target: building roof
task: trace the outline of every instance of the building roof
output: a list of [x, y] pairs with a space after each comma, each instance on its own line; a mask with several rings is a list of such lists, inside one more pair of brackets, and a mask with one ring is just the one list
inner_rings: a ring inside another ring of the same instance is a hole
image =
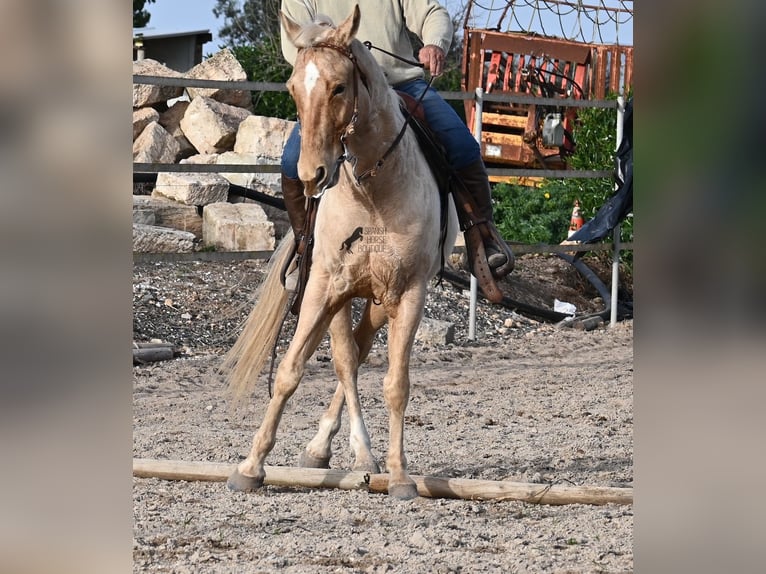
[[148, 28], [133, 28], [133, 35], [134, 39], [137, 35], [142, 35], [144, 39], [160, 39], [176, 37], [193, 36], [209, 36], [203, 40], [206, 42], [212, 40], [212, 35], [209, 29], [189, 31], [179, 31], [157, 30], [158, 29]]

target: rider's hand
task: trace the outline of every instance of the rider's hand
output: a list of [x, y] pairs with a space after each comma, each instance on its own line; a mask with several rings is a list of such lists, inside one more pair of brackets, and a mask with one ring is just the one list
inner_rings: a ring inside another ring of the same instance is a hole
[[445, 52], [440, 48], [434, 45], [427, 45], [419, 50], [419, 61], [424, 65], [424, 69], [428, 70], [431, 76], [439, 76], [443, 71], [443, 66], [445, 58]]

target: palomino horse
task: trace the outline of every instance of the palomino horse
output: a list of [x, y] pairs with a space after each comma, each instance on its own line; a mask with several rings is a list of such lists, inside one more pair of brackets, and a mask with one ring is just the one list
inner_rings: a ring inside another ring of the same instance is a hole
[[[427, 286], [453, 246], [458, 227], [454, 206], [450, 205], [445, 241], [440, 240], [440, 198], [437, 186], [411, 129], [406, 128], [398, 98], [367, 48], [355, 38], [360, 18], [359, 7], [337, 28], [324, 21], [301, 27], [281, 14], [286, 32], [299, 50], [288, 88], [298, 107], [302, 136], [298, 171], [308, 197], [323, 195], [316, 217], [312, 265], [294, 336], [275, 374], [274, 393], [248, 456], [228, 479], [230, 489], [248, 491], [261, 487], [265, 477], [263, 461], [274, 445], [277, 428], [287, 400], [295, 391], [303, 375], [306, 363], [329, 328], [334, 366], [340, 382], [330, 406], [320, 421], [318, 434], [309, 442], [299, 462], [304, 466], [329, 467], [332, 439], [339, 427], [343, 405], [347, 403], [350, 425], [350, 442], [355, 458], [354, 470], [379, 471], [363, 419], [357, 389], [358, 367], [370, 350], [376, 331], [388, 322], [388, 371], [384, 378], [384, 394], [389, 416], [389, 448], [385, 466], [389, 476], [389, 494], [403, 500], [417, 496], [416, 485], [407, 472], [404, 448], [404, 415], [409, 396], [409, 364], [415, 333], [422, 317]], [[277, 250], [257, 303], [241, 335], [227, 358], [232, 388], [241, 394], [249, 392], [275, 339], [287, 296], [278, 281], [279, 271], [289, 255], [290, 234]], [[352, 328], [352, 298], [365, 298], [367, 304], [358, 325]]]

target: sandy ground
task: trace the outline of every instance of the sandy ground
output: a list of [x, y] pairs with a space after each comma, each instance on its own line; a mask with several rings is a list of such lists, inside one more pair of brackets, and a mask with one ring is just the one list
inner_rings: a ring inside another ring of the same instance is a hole
[[[189, 482], [134, 478], [134, 572], [175, 572], [624, 572], [633, 570], [633, 507], [629, 505], [537, 505], [514, 501], [488, 501], [421, 498], [404, 502], [364, 491], [330, 490], [266, 486], [256, 494], [231, 493], [221, 482]], [[442, 346], [416, 345], [412, 362], [412, 391], [406, 418], [406, 446], [411, 474], [558, 484], [633, 487], [633, 320], [588, 332], [526, 322], [512, 312], [482, 305], [479, 312], [485, 321], [505, 326], [477, 342], [465, 340], [459, 329], [455, 343]], [[245, 411], [233, 413], [227, 404], [223, 377], [216, 372], [226, 345], [190, 348], [176, 360], [134, 366], [134, 457], [236, 463], [245, 456], [268, 400], [265, 377]], [[322, 346], [308, 365], [306, 377], [287, 407], [268, 465], [295, 466], [337, 384], [329, 354]], [[383, 461], [387, 447], [387, 416], [380, 386], [387, 365], [384, 346], [378, 343], [360, 374], [360, 392], [375, 455]], [[349, 469], [352, 463], [346, 418], [334, 445], [332, 468]], [[158, 289], [161, 274], [146, 269], [134, 282]], [[197, 298], [205, 301], [204, 289], [197, 289]]]

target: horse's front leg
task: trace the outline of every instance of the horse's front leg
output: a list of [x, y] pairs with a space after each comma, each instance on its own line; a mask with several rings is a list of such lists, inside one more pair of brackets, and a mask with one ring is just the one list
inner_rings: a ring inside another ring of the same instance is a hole
[[384, 379], [384, 395], [389, 414], [389, 449], [387, 459], [387, 471], [389, 475], [388, 494], [397, 498], [407, 500], [418, 496], [416, 484], [407, 473], [407, 463], [404, 450], [404, 416], [409, 397], [410, 382], [409, 375], [409, 362], [416, 331], [422, 316], [425, 294], [425, 285], [414, 288], [404, 294], [397, 309], [392, 315], [389, 327], [388, 339], [389, 355], [389, 369]]
[[253, 491], [261, 487], [265, 478], [264, 460], [275, 444], [276, 432], [287, 401], [297, 388], [304, 373], [306, 363], [315, 350], [327, 330], [331, 315], [326, 301], [325, 286], [316, 281], [309, 283], [294, 336], [278, 368], [274, 384], [274, 393], [269, 403], [263, 420], [253, 439], [252, 446], [248, 457], [239, 464], [228, 480], [228, 487], [235, 491]]

